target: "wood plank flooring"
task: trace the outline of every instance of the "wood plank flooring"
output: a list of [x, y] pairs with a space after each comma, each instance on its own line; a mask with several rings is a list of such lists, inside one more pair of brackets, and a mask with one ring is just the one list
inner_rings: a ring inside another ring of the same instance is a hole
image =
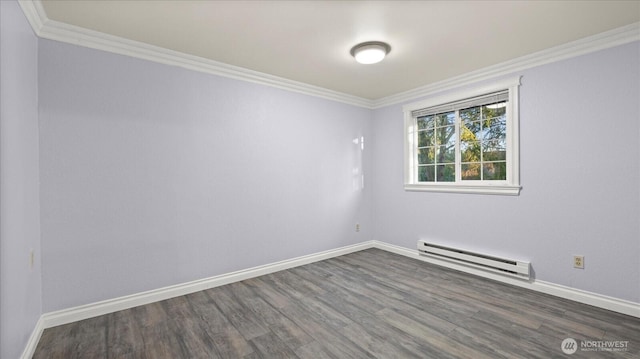
[[[640, 358], [640, 319], [569, 301], [450, 270], [376, 249], [370, 249], [347, 255], [184, 296], [44, 330], [33, 358], [269, 358], [511, 358]], [[569, 356], [561, 351], [561, 342], [569, 336], [579, 342], [583, 340], [608, 341], [628, 341], [626, 351], [579, 351]]]

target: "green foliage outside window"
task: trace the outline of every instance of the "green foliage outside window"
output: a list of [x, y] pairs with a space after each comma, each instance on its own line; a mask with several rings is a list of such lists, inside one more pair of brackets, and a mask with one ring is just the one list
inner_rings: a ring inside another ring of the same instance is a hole
[[[418, 182], [456, 182], [456, 140], [459, 140], [460, 160], [460, 180], [506, 180], [506, 102], [502, 102], [453, 111], [419, 117], [417, 119], [418, 131], [417, 135], [418, 153]], [[456, 138], [456, 117], [459, 117], [460, 125], [459, 139]]]

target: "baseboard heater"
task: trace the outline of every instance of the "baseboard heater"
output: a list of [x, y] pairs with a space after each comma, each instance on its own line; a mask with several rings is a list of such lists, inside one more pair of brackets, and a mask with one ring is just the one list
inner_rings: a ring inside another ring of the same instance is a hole
[[418, 240], [418, 249], [419, 253], [425, 255], [436, 258], [471, 266], [482, 269], [500, 273], [514, 276], [525, 279], [530, 279], [530, 263], [526, 262], [486, 255], [472, 252], [460, 249], [452, 248], [427, 242], [423, 240]]

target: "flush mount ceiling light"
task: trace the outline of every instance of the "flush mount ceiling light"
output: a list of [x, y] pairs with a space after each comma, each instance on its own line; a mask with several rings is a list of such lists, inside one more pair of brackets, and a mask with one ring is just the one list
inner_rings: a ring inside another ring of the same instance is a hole
[[356, 59], [356, 61], [362, 64], [373, 64], [382, 61], [386, 55], [390, 52], [391, 48], [388, 44], [383, 42], [373, 41], [371, 42], [367, 42], [361, 43], [353, 47], [350, 52], [352, 56]]

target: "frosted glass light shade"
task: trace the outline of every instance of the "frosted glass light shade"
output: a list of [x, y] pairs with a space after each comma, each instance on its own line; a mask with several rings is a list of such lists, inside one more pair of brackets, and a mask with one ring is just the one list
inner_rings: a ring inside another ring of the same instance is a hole
[[388, 44], [381, 42], [366, 42], [354, 46], [351, 50], [351, 54], [356, 60], [358, 62], [362, 64], [373, 64], [382, 61], [389, 52], [391, 48]]

